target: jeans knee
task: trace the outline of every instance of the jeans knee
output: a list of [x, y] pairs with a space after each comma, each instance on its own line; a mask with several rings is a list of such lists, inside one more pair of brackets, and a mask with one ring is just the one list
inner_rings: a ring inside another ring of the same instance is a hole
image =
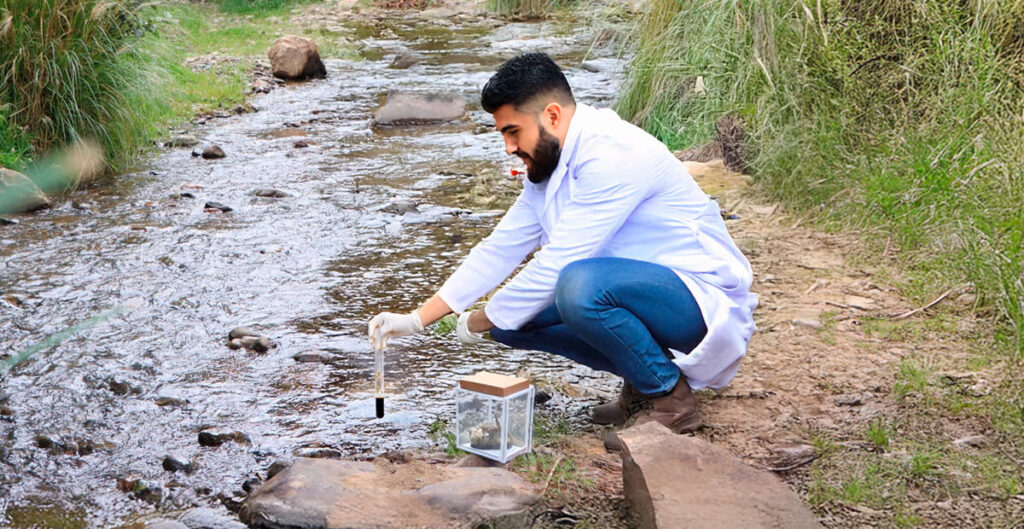
[[601, 286], [600, 272], [591, 260], [585, 259], [571, 263], [562, 269], [556, 284], [555, 299], [560, 316], [566, 321], [573, 319], [573, 316], [592, 306]]

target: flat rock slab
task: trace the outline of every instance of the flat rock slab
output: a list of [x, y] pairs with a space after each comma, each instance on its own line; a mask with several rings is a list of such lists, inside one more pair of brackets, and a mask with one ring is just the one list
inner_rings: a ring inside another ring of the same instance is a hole
[[533, 519], [529, 508], [540, 499], [533, 487], [514, 474], [500, 468], [465, 468], [414, 461], [398, 465], [385, 462], [361, 462], [299, 458], [293, 465], [277, 474], [248, 497], [239, 514], [250, 527], [264, 529], [313, 529], [472, 528], [484, 523], [496, 528], [527, 527]]
[[392, 92], [388, 94], [386, 102], [374, 113], [374, 122], [378, 125], [394, 125], [443, 122], [457, 119], [466, 114], [466, 101], [460, 96], [453, 94], [418, 94], [402, 92]]
[[692, 528], [713, 529], [808, 529], [821, 527], [815, 517], [792, 490], [771, 473], [754, 469], [723, 449], [698, 438], [674, 434], [658, 423], [647, 423], [618, 433], [622, 446], [624, 493], [638, 519], [638, 529], [673, 529]]

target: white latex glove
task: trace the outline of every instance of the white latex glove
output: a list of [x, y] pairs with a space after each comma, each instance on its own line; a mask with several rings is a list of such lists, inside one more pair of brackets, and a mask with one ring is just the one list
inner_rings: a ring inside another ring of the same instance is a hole
[[423, 331], [424, 327], [417, 312], [413, 311], [409, 314], [399, 314], [387, 312], [380, 313], [369, 321], [368, 332], [371, 344], [375, 350], [383, 350], [389, 340], [393, 338], [411, 335]]
[[465, 311], [459, 316], [456, 331], [458, 338], [463, 342], [469, 344], [476, 344], [488, 341], [483, 337], [483, 333], [474, 333], [468, 329], [468, 322], [471, 312], [469, 311]]

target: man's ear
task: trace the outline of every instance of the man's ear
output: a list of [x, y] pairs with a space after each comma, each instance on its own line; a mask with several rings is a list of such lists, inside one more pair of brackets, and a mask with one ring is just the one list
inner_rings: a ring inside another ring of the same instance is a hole
[[563, 107], [557, 102], [551, 102], [541, 111], [541, 119], [553, 130], [557, 130], [562, 121], [563, 115]]

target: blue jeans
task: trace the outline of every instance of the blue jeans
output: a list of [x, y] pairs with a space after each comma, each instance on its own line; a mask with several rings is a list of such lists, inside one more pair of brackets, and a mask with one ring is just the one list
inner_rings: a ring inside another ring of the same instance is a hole
[[555, 302], [517, 330], [491, 329], [491, 335], [496, 341], [520, 349], [544, 351], [560, 355], [595, 369], [613, 373], [626, 378], [642, 395], [657, 396], [668, 393], [675, 387], [681, 374], [677, 366], [671, 362], [668, 348], [688, 353], [702, 340], [707, 331], [698, 305], [683, 281], [667, 267], [643, 261], [619, 258], [590, 258], [571, 263], [562, 270], [557, 281]]

